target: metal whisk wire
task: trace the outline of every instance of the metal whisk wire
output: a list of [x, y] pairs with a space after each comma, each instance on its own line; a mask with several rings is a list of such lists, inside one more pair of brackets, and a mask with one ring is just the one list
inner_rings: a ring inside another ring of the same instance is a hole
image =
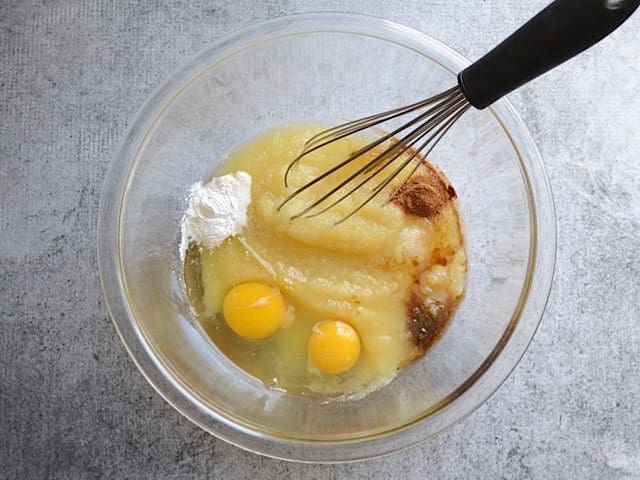
[[[365, 201], [335, 224], [341, 223], [352, 216], [367, 204], [410, 164], [414, 163], [405, 179], [389, 198], [393, 198], [422, 164], [420, 154], [424, 149], [427, 156], [448, 131], [469, 108], [484, 109], [508, 93], [578, 54], [603, 39], [628, 19], [640, 6], [640, 0], [556, 0], [483, 57], [459, 73], [457, 86], [425, 100], [342, 124], [319, 133], [308, 140], [299, 155], [287, 166], [283, 181], [288, 188], [290, 172], [305, 156], [325, 146], [361, 131], [425, 108], [431, 107], [386, 135], [353, 153], [347, 158], [297, 189], [283, 200], [278, 210], [303, 192], [352, 163], [364, 154], [388, 141], [391, 145], [301, 211], [293, 215], [292, 219], [319, 215], [334, 207], [377, 176], [409, 149], [414, 149], [396, 168], [373, 188]], [[365, 177], [327, 206], [320, 206], [361, 176]], [[395, 136], [411, 128], [410, 132], [396, 142]]]
[[[395, 169], [374, 187], [368, 197], [353, 210], [334, 224], [337, 225], [345, 221], [359, 211], [382, 191], [411, 163], [415, 163], [410, 173], [389, 198], [394, 196], [419, 167], [422, 161], [419, 154], [427, 148], [427, 154], [433, 149], [445, 134], [470, 106], [459, 87], [454, 87], [442, 93], [417, 103], [361, 118], [323, 131], [310, 138], [306, 143], [301, 153], [291, 162], [286, 170], [284, 180], [287, 187], [289, 173], [300, 160], [309, 154], [341, 139], [399, 117], [429, 107], [428, 109], [392, 131], [351, 154], [350, 156], [303, 185], [287, 196], [277, 208], [279, 210], [291, 200], [318, 183], [339, 171], [373, 149], [389, 141], [393, 142], [376, 156], [302, 210], [294, 214], [289, 218], [314, 217], [323, 213], [337, 205], [377, 176], [408, 150], [413, 148], [411, 154]], [[318, 207], [360, 176], [365, 176], [331, 203], [314, 212], [312, 211]], [[398, 141], [394, 141], [394, 136], [414, 127]], [[426, 137], [425, 141], [419, 144]]]

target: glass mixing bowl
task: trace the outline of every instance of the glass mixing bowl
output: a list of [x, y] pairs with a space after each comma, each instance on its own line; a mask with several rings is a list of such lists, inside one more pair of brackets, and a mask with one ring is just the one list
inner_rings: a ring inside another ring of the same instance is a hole
[[349, 119], [411, 103], [454, 86], [457, 73], [469, 62], [429, 36], [385, 20], [356, 15], [322, 13], [282, 18], [256, 25], [220, 41], [189, 60], [152, 94], [135, 118], [108, 172], [101, 200], [99, 230], [99, 263], [104, 290], [116, 328], [134, 361], [154, 388], [182, 414], [210, 433], [249, 450], [283, 459], [325, 462], [347, 461], [382, 455], [423, 441], [472, 412], [503, 382], [523, 354], [539, 323], [550, 290], [555, 256], [555, 221], [552, 197], [540, 156], [527, 130], [508, 101], [501, 100], [488, 110], [467, 112], [429, 157], [455, 185], [465, 226], [470, 269], [466, 297], [445, 335], [422, 359], [406, 368], [387, 386], [358, 400], [338, 401], [291, 395], [268, 389], [234, 365], [214, 345], [190, 311], [182, 279], [178, 248], [180, 224], [190, 184], [210, 178], [231, 148], [275, 126], [299, 121]]

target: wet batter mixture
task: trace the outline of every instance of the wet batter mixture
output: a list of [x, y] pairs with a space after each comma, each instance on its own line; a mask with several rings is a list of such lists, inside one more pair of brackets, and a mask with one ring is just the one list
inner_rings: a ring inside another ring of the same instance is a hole
[[[365, 136], [341, 140], [307, 156], [290, 172], [288, 189], [282, 179], [288, 163], [300, 153], [306, 140], [324, 127], [303, 125], [276, 129], [235, 150], [216, 177], [244, 172], [251, 177], [250, 198], [243, 229], [211, 248], [192, 240], [185, 255], [185, 278], [191, 302], [210, 338], [233, 362], [268, 385], [293, 393], [336, 396], [364, 394], [388, 383], [404, 366], [422, 356], [445, 330], [465, 292], [467, 261], [454, 188], [442, 174], [425, 160], [419, 170], [398, 192], [399, 178], [375, 199], [344, 223], [333, 225], [363, 201], [371, 192], [364, 187], [321, 216], [290, 220], [290, 216], [317, 198], [330, 184], [304, 192], [278, 212], [276, 208], [289, 193], [371, 141]], [[381, 151], [370, 152], [349, 168], [356, 168]]]

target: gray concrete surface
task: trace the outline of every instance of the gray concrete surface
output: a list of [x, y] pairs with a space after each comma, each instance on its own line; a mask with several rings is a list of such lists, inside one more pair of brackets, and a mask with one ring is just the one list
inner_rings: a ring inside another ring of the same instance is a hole
[[640, 479], [640, 292], [640, 13], [594, 50], [510, 96], [528, 124], [546, 162], [557, 203], [559, 235], [557, 271], [548, 311], [526, 356], [504, 386], [476, 413], [433, 441], [403, 453], [365, 463], [334, 466], [292, 464], [256, 456], [212, 438], [177, 413], [155, 393], [129, 359], [116, 334], [104, 304], [96, 264], [96, 230], [99, 196], [107, 165], [130, 120], [147, 95], [182, 59], [225, 34], [255, 21], [300, 11], [345, 10], [384, 16], [429, 33], [469, 57], [476, 58], [546, 3], [490, 0], [318, 1], [99, 2], [4, 0], [0, 3], [0, 339], [0, 478], [408, 478]]

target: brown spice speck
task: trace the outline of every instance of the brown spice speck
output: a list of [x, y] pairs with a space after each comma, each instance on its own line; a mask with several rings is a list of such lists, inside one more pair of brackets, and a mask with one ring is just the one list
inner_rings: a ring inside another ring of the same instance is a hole
[[416, 175], [408, 180], [391, 200], [397, 205], [408, 215], [426, 218], [432, 218], [439, 214], [449, 201], [456, 197], [456, 193], [452, 186], [447, 184], [442, 175], [430, 165], [425, 163], [426, 172]]

